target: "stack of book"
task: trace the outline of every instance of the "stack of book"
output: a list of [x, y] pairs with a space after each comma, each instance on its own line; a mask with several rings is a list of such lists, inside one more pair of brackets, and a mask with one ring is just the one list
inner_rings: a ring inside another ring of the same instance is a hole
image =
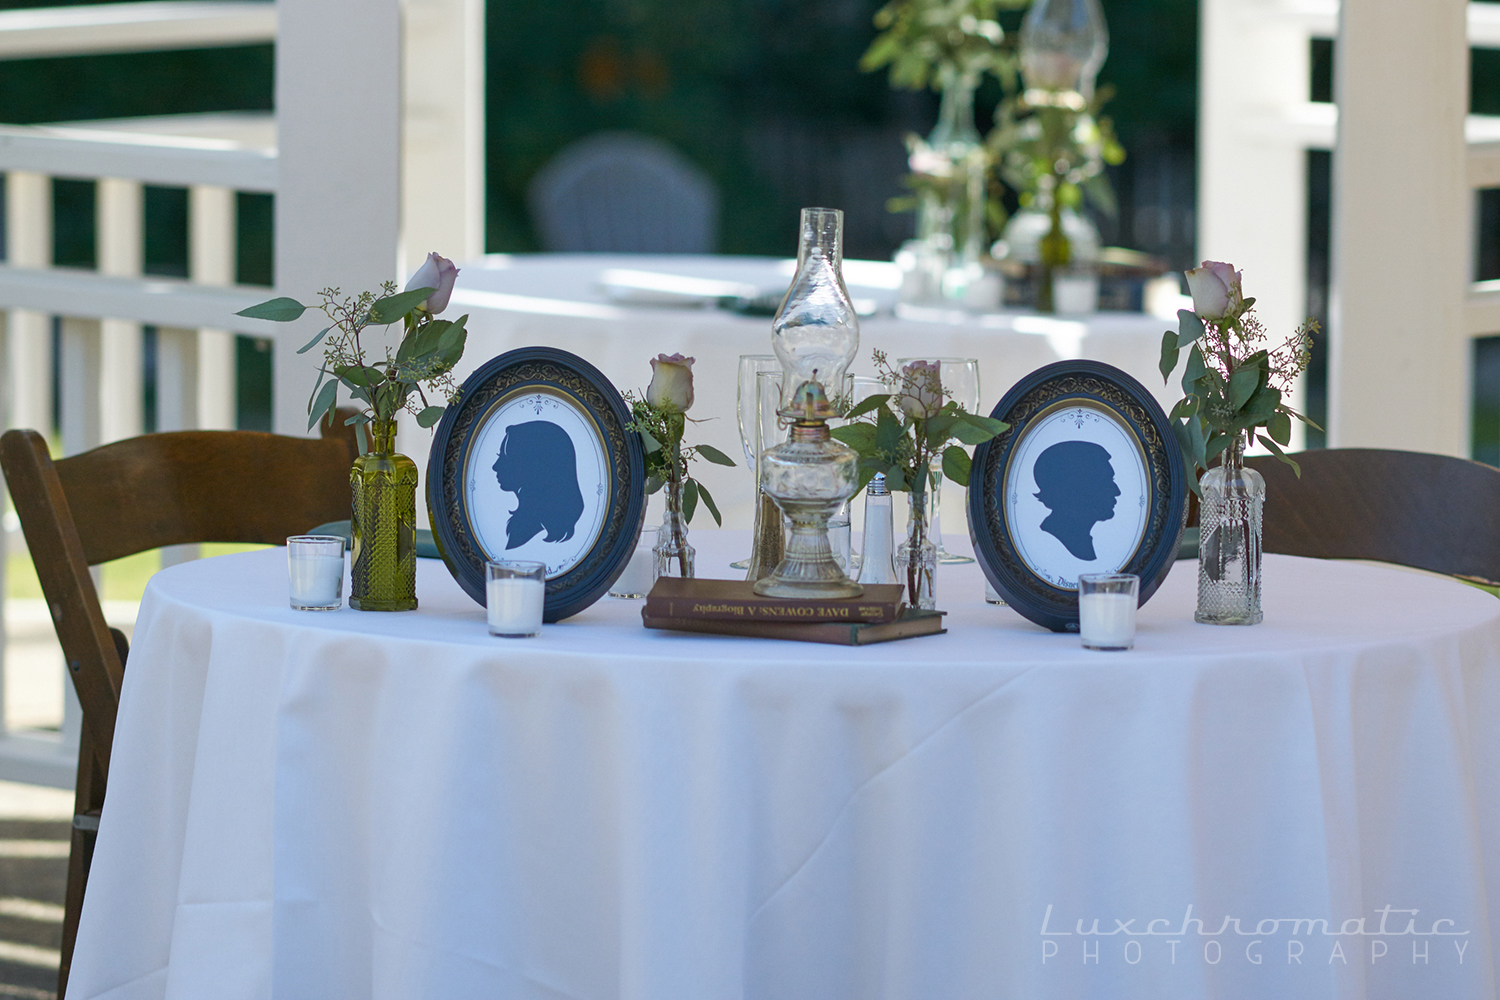
[[642, 609], [643, 622], [647, 628], [771, 638], [849, 645], [863, 645], [944, 632], [941, 612], [909, 609], [904, 602], [905, 588], [899, 585], [870, 585], [860, 597], [840, 599], [793, 599], [756, 596], [749, 581], [684, 579], [664, 577], [657, 580]]

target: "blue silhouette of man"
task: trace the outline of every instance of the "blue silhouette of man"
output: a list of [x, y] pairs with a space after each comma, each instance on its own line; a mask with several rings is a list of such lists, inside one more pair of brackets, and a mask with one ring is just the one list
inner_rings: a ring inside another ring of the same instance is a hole
[[1042, 521], [1041, 528], [1058, 539], [1079, 560], [1092, 561], [1097, 558], [1091, 533], [1094, 524], [1113, 518], [1117, 499], [1121, 492], [1115, 481], [1108, 451], [1099, 445], [1084, 441], [1069, 441], [1052, 445], [1041, 453], [1032, 469], [1038, 492], [1034, 495], [1052, 512]]
[[577, 480], [575, 448], [566, 431], [552, 422], [539, 420], [516, 424], [508, 428], [492, 468], [502, 490], [515, 493], [518, 502], [506, 525], [507, 551], [523, 545], [545, 529], [544, 542], [565, 541], [574, 535], [576, 524], [585, 507]]

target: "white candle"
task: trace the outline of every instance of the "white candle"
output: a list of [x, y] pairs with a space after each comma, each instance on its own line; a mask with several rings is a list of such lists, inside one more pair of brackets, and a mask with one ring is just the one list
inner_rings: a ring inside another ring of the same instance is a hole
[[336, 536], [292, 536], [287, 539], [287, 549], [289, 584], [289, 603], [295, 610], [332, 610], [341, 606], [342, 586], [344, 571], [344, 540]]
[[531, 577], [516, 577], [502, 578], [492, 577], [487, 582], [487, 609], [489, 630], [492, 634], [502, 636], [530, 636], [541, 632], [545, 598], [545, 585], [542, 580]]
[[1102, 649], [1127, 649], [1133, 645], [1136, 628], [1137, 598], [1129, 593], [1094, 592], [1081, 594], [1079, 601], [1081, 642], [1085, 647]]
[[608, 592], [613, 596], [623, 598], [640, 598], [648, 594], [654, 584], [655, 576], [655, 562], [653, 546], [648, 544], [641, 544], [634, 549], [625, 569]]

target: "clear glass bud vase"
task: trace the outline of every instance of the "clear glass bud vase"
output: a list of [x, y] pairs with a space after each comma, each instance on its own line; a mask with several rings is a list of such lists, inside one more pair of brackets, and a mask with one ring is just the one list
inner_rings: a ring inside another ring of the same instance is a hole
[[669, 483], [665, 489], [666, 509], [653, 551], [655, 559], [655, 577], [694, 578], [695, 548], [687, 541], [688, 529], [682, 514], [682, 489], [680, 484]]
[[1243, 444], [1239, 439], [1226, 451], [1220, 465], [1207, 471], [1201, 478], [1200, 533], [1197, 622], [1230, 625], [1248, 625], [1262, 622], [1261, 597], [1264, 479], [1256, 470], [1243, 466]]
[[926, 492], [911, 492], [910, 496], [910, 510], [907, 538], [897, 550], [895, 561], [898, 580], [908, 587], [907, 603], [912, 607], [925, 610], [935, 610], [935, 583], [937, 563], [937, 548], [931, 539]]
[[418, 608], [415, 583], [416, 552], [415, 533], [418, 472], [415, 461], [394, 451], [396, 421], [375, 420], [370, 426], [370, 449], [354, 461], [350, 476], [352, 492], [350, 608], [367, 611], [404, 611]]

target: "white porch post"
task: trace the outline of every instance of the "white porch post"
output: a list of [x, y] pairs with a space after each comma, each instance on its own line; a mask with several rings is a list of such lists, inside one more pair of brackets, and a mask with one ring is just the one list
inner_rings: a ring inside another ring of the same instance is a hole
[[[31, 310], [11, 310], [8, 315], [6, 368], [8, 376], [9, 416], [11, 426], [35, 429], [46, 435], [52, 426], [52, 373], [50, 317]], [[6, 228], [8, 262], [18, 267], [49, 268], [52, 261], [52, 209], [51, 178], [41, 174], [13, 171], [6, 176]]]
[[[142, 353], [141, 324], [130, 320], [105, 319], [100, 322], [100, 438], [102, 443], [139, 435], [143, 430]], [[142, 273], [144, 248], [143, 233], [143, 187], [138, 181], [100, 178], [97, 185], [98, 270], [105, 275], [135, 277]]]
[[[275, 228], [277, 292], [309, 303], [323, 286], [338, 286], [348, 295], [398, 277], [400, 240], [401, 15], [398, 0], [297, 0], [279, 6], [276, 81], [279, 162]], [[277, 332], [274, 354], [274, 428], [281, 433], [307, 434], [306, 402], [315, 382], [316, 360], [293, 353], [319, 330], [321, 314], [307, 317]]]
[[[1306, 155], [1304, 145], [1288, 126], [1296, 110], [1308, 101], [1310, 57], [1307, 29], [1272, 0], [1201, 0], [1200, 11], [1199, 156], [1197, 210], [1199, 259], [1228, 261], [1244, 269], [1247, 291], [1257, 298], [1256, 310], [1274, 343], [1282, 341], [1306, 316]], [[1303, 426], [1294, 421], [1293, 447], [1302, 448]], [[1301, 386], [1289, 404], [1301, 411]]]
[[1464, 328], [1464, 304], [1469, 276], [1471, 194], [1466, 174], [1465, 114], [1468, 106], [1468, 49], [1465, 0], [1424, 0], [1418, 17], [1410, 6], [1365, 0], [1345, 0], [1341, 7], [1336, 89], [1339, 106], [1338, 142], [1334, 155], [1333, 254], [1329, 394], [1329, 445], [1397, 448], [1466, 456], [1469, 452], [1470, 346]]
[[431, 250], [459, 261], [477, 258], [484, 251], [485, 203], [484, 0], [406, 0], [404, 7], [404, 130], [402, 146], [403, 274], [412, 274]]

